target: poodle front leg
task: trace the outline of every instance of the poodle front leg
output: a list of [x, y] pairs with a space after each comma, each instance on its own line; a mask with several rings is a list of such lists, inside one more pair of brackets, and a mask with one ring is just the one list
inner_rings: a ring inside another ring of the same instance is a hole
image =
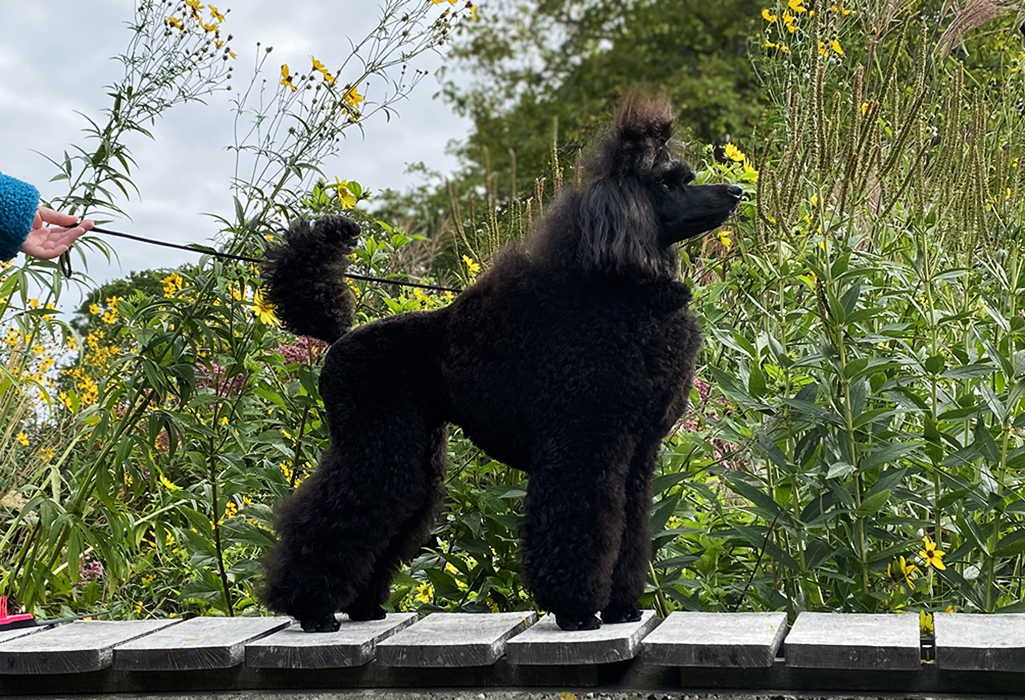
[[630, 450], [624, 446], [571, 449], [564, 447], [566, 452], [544, 460], [535, 460], [532, 466], [527, 495], [523, 553], [525, 582], [532, 592], [539, 607], [555, 614], [558, 624], [563, 630], [594, 629], [601, 625], [595, 614], [606, 607], [610, 598], [613, 568], [617, 559], [624, 527], [625, 480]]
[[643, 594], [651, 552], [650, 513], [653, 499], [651, 489], [653, 475], [661, 440], [656, 440], [639, 446], [633, 457], [626, 483], [625, 502], [625, 527], [612, 578], [612, 589], [608, 605], [602, 610], [601, 617], [604, 623], [632, 622], [642, 618], [636, 603]]

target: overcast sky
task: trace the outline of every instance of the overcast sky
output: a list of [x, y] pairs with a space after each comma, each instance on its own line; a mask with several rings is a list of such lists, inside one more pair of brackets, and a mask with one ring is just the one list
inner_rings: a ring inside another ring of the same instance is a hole
[[[122, 78], [122, 68], [112, 57], [124, 50], [131, 35], [124, 23], [133, 16], [133, 0], [0, 0], [0, 171], [35, 184], [46, 198], [64, 194], [63, 183], [49, 181], [55, 171], [42, 155], [59, 159], [69, 143], [83, 144], [83, 113], [102, 123], [101, 109], [109, 105], [103, 87]], [[132, 219], [110, 222], [109, 228], [176, 242], [208, 242], [218, 227], [205, 213], [230, 214], [232, 159], [224, 147], [231, 142], [232, 111], [228, 96], [222, 92], [204, 105], [177, 106], [153, 127], [154, 141], [134, 134], [127, 143], [138, 165], [132, 177], [140, 193], [120, 206]], [[430, 72], [406, 101], [397, 104], [398, 117], [388, 121], [381, 115], [366, 124], [366, 137], [351, 129], [337, 160], [324, 166], [328, 174], [358, 181], [373, 190], [405, 188], [423, 182], [422, 176], [405, 174], [408, 164], [423, 162], [434, 171], [451, 172], [458, 163], [446, 153], [450, 140], [465, 138], [469, 128], [436, 94], [441, 88], [434, 74], [444, 57], [428, 53], [414, 66]], [[360, 40], [376, 23], [379, 3], [353, 0], [239, 0], [221, 0], [220, 9], [230, 8], [224, 27], [234, 35], [236, 86], [251, 73], [257, 41], [275, 48], [268, 66], [275, 71], [283, 62], [307, 71], [311, 53], [332, 69], [344, 61], [349, 39]], [[114, 241], [120, 260], [109, 266], [97, 253], [90, 257], [89, 273], [99, 281], [125, 276], [129, 270], [174, 266], [197, 256], [125, 240]]]

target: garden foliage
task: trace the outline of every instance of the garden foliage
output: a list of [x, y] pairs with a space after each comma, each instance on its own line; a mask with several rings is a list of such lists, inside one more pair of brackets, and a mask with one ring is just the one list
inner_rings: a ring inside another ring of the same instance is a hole
[[[744, 186], [748, 199], [732, 223], [680, 251], [706, 341], [690, 411], [664, 445], [652, 514], [654, 536], [647, 605], [661, 610], [1021, 610], [1025, 535], [1025, 256], [1021, 251], [1025, 185], [1021, 17], [1001, 3], [973, 0], [957, 13], [945, 3], [883, 0], [837, 3], [779, 0], [762, 8], [748, 46], [770, 113], [746, 141], [695, 146], [700, 181], [732, 181]], [[315, 385], [324, 346], [278, 331], [252, 266], [203, 256], [197, 263], [150, 275], [144, 284], [89, 296], [75, 331], [52, 316], [57, 295], [66, 291], [52, 264], [34, 261], [6, 269], [0, 281], [4, 347], [0, 354], [0, 557], [4, 590], [29, 610], [106, 612], [114, 617], [255, 612], [260, 558], [271, 542], [272, 509], [315, 465], [328, 440]], [[374, 40], [395, 50], [357, 51], [343, 74], [318, 63], [304, 75], [283, 65], [269, 88], [256, 79], [237, 99], [240, 164], [217, 244], [227, 252], [256, 256], [290, 219], [349, 210], [365, 227], [355, 271], [376, 275], [426, 274], [442, 242], [419, 240], [353, 207], [370, 194], [356, 183], [325, 177], [316, 167], [337, 148], [336, 138], [416, 83], [401, 72], [404, 60], [442, 39], [466, 7], [390, 1]], [[124, 138], [179, 101], [197, 99], [227, 84], [232, 56], [216, 31], [222, 20], [192, 1], [176, 5], [140, 3], [123, 81], [110, 89], [114, 102], [86, 148], [55, 162], [70, 188], [63, 207], [116, 212], [134, 166]], [[526, 477], [487, 457], [452, 431], [447, 508], [423, 553], [399, 576], [390, 605], [398, 609], [509, 610], [531, 606], [518, 575], [516, 537]], [[502, 241], [522, 234], [554, 188], [573, 181], [572, 158], [564, 157], [531, 194], [512, 199], [493, 187], [475, 204], [454, 192], [448, 215], [456, 283], [470, 284]], [[360, 322], [446, 303], [451, 296], [353, 280]], [[32, 279], [52, 296], [31, 299]]]

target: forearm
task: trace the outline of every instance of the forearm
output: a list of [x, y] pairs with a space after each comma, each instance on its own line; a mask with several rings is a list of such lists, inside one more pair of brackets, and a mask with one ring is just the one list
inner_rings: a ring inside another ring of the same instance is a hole
[[39, 205], [39, 191], [29, 184], [0, 173], [0, 260], [5, 261], [14, 257], [32, 229], [33, 221]]

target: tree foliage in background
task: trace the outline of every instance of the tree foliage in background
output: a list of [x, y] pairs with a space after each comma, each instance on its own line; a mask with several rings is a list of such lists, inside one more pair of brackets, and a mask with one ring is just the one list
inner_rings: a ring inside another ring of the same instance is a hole
[[[459, 113], [473, 119], [473, 130], [459, 152], [478, 175], [485, 170], [485, 157], [492, 172], [509, 173], [515, 164], [515, 174], [498, 179], [501, 196], [531, 193], [535, 177], [550, 172], [553, 144], [557, 145], [569, 165], [624, 92], [641, 86], [666, 95], [676, 107], [682, 138], [720, 145], [731, 139], [747, 140], [760, 120], [766, 100], [748, 57], [749, 40], [760, 28], [756, 22], [761, 3], [751, 0], [629, 0], [621, 3], [604, 0], [519, 0], [487, 7], [487, 21], [466, 25], [455, 40], [453, 69], [461, 79], [448, 81], [444, 92]], [[473, 77], [468, 87], [462, 73]]]

